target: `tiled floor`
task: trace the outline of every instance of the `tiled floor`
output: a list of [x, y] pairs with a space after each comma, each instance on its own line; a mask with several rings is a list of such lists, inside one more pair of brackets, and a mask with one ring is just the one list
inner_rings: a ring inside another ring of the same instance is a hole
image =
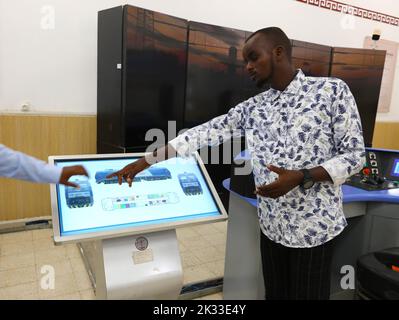
[[[4, 234], [0, 234], [0, 299], [95, 299], [95, 295], [77, 246], [73, 244], [54, 246], [52, 239], [52, 229], [40, 229], [28, 231]], [[211, 279], [223, 277], [227, 226], [227, 222], [216, 223], [177, 229], [184, 276], [184, 285]], [[202, 299], [222, 299], [222, 294], [218, 293], [199, 298]], [[41, 289], [51, 287], [52, 283], [48, 281], [53, 270], [55, 277], [54, 289]]]

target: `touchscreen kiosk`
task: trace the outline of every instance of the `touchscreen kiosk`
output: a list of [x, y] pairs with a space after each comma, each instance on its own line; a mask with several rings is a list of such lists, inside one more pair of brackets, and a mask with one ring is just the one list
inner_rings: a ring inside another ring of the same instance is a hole
[[79, 188], [67, 187], [63, 185], [52, 186], [51, 191], [52, 210], [54, 230], [54, 242], [61, 243], [99, 238], [109, 238], [175, 228], [191, 224], [222, 220], [227, 218], [226, 213], [198, 154], [194, 154], [192, 158], [186, 159], [176, 157], [153, 165], [136, 176], [131, 187], [124, 181], [119, 186], [117, 177], [107, 178], [110, 174], [139, 159], [145, 154], [109, 154], [105, 155], [55, 156], [49, 158], [50, 162], [59, 167], [78, 165], [84, 165], [90, 177], [80, 176], [72, 177], [70, 181], [78, 184]]
[[120, 186], [116, 177], [108, 178], [109, 175], [144, 156], [144, 154], [118, 154], [67, 156], [49, 156], [49, 162], [60, 167], [82, 164], [88, 172], [89, 176], [73, 176], [70, 181], [78, 184], [80, 188], [66, 187], [62, 185], [51, 185], [51, 192], [54, 238], [55, 243], [77, 242], [98, 299], [178, 299], [183, 283], [183, 275], [178, 242], [175, 229], [179, 227], [228, 219], [225, 210], [198, 154], [196, 152], [190, 159], [174, 158], [155, 164], [135, 176], [131, 188], [125, 180]]

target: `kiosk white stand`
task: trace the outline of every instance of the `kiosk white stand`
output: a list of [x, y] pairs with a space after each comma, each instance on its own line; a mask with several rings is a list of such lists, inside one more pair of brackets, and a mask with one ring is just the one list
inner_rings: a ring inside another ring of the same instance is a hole
[[85, 166], [91, 178], [82, 181], [82, 177], [75, 181], [80, 185], [80, 189], [52, 185], [50, 189], [51, 195], [54, 236], [55, 243], [78, 243], [83, 259], [96, 292], [96, 299], [178, 299], [183, 285], [183, 275], [178, 243], [175, 228], [195, 224], [222, 221], [227, 219], [227, 214], [197, 152], [189, 161], [180, 159], [168, 160], [153, 166], [135, 178], [134, 184], [141, 185], [133, 192], [126, 184], [118, 185], [116, 180], [107, 178], [110, 173], [109, 168], [119, 169], [143, 156], [145, 154], [123, 154], [60, 156], [49, 157], [49, 163], [60, 166], [81, 164]]
[[177, 299], [183, 286], [183, 275], [177, 239], [175, 229], [147, 234], [79, 243], [86, 266], [96, 291], [96, 299]]

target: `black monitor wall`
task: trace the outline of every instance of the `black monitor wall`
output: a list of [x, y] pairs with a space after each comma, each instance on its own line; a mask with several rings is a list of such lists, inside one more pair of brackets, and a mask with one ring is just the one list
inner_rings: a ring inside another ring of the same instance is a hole
[[[227, 113], [229, 109], [260, 92], [250, 80], [246, 72], [242, 54], [242, 48], [249, 33], [244, 31], [196, 22], [189, 22], [187, 73], [187, 89], [185, 103], [184, 124], [187, 129], [208, 121], [213, 118]], [[237, 153], [229, 152], [233, 150], [232, 142], [227, 142], [222, 145], [212, 148], [204, 147], [208, 150], [199, 150], [207, 152], [208, 156], [203, 159], [226, 209], [228, 204], [229, 192], [222, 187], [223, 180], [230, 176], [231, 164]], [[224, 153], [229, 154], [228, 158]]]
[[98, 152], [103, 152], [102, 146], [104, 143], [122, 148], [131, 147], [141, 147], [144, 148], [152, 143], [144, 140], [147, 131], [156, 128], [167, 132], [167, 121], [176, 121], [177, 130], [183, 129], [183, 120], [186, 74], [187, 38], [187, 21], [152, 11], [126, 5], [98, 12], [98, 110], [97, 114], [98, 134]]
[[97, 75], [97, 151], [101, 154], [104, 150], [102, 145], [121, 145], [122, 131], [121, 125], [123, 116], [122, 111], [122, 70], [118, 68], [118, 64], [122, 64], [123, 40], [123, 7], [122, 6], [98, 12], [98, 47], [97, 52], [98, 56]]
[[183, 120], [186, 74], [187, 38], [187, 21], [182, 19], [159, 13], [130, 6], [125, 6], [124, 15], [124, 82], [124, 102], [123, 106], [124, 122], [123, 142], [125, 147], [148, 145], [151, 142], [145, 141], [145, 135], [147, 131], [156, 128], [167, 133], [167, 121], [176, 121], [177, 130], [181, 130], [183, 126]]
[[330, 76], [344, 80], [348, 85], [356, 101], [362, 124], [364, 140], [367, 148], [372, 146], [373, 135], [380, 91], [385, 59], [386, 51], [377, 50], [342, 48], [333, 48], [333, 52]]
[[303, 71], [306, 76], [325, 77], [329, 77], [331, 58], [331, 52], [332, 48], [328, 46], [321, 45], [297, 40], [292, 40], [292, 62], [295, 68], [299, 68]]

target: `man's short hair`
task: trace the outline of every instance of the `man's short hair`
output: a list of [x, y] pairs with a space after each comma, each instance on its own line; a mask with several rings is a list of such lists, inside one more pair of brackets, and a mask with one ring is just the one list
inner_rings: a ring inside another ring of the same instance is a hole
[[246, 40], [245, 42], [246, 42], [250, 39], [257, 34], [260, 34], [266, 37], [268, 41], [272, 43], [273, 47], [280, 46], [284, 47], [285, 50], [289, 58], [291, 59], [292, 51], [292, 45], [290, 40], [287, 36], [280, 28], [276, 27], [267, 27], [269, 28], [264, 28], [256, 31], [249, 36]]

